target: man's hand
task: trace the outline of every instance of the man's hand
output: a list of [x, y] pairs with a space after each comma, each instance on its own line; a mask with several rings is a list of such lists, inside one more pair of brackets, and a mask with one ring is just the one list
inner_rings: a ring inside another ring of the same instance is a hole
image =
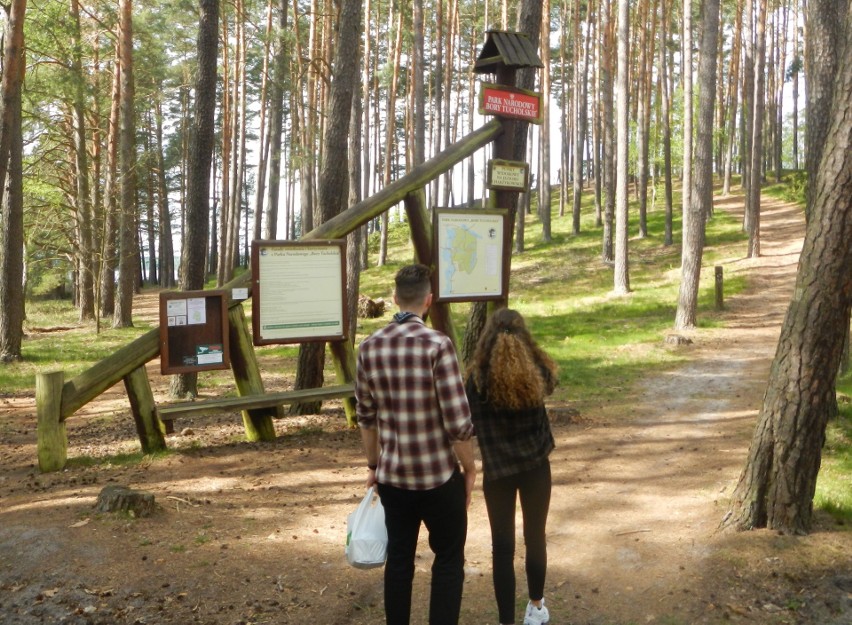
[[472, 444], [470, 440], [454, 442], [454, 450], [457, 458], [461, 464], [465, 480], [466, 498], [466, 506], [470, 506], [472, 493], [475, 485], [476, 477], [476, 468]]
[[366, 483], [366, 488], [368, 489], [373, 486], [377, 484], [376, 474], [376, 470], [372, 469], [368, 469], [368, 473]]

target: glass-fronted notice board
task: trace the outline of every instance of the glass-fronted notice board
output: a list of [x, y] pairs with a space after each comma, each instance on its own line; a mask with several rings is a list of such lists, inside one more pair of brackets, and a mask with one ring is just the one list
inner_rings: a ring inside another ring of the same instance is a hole
[[347, 316], [345, 301], [345, 240], [332, 240], [299, 242], [255, 240], [252, 245], [252, 262], [253, 298], [252, 311], [253, 341], [255, 345], [275, 343], [293, 343], [311, 341], [337, 341], [346, 338]]
[[204, 290], [200, 291], [177, 291], [160, 293], [160, 334], [161, 374], [187, 373], [208, 370], [226, 369], [230, 367], [227, 308], [228, 300], [226, 290]]

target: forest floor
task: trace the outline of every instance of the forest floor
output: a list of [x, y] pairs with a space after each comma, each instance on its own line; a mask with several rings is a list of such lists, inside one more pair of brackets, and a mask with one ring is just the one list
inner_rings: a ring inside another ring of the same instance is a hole
[[[365, 472], [359, 434], [345, 427], [340, 407], [330, 404], [320, 415], [276, 420], [278, 439], [268, 443], [244, 443], [238, 415], [180, 422], [168, 445], [179, 452], [138, 463], [73, 463], [64, 471], [41, 475], [37, 469], [34, 398], [5, 396], [0, 397], [0, 623], [6, 625], [46, 623], [103, 624], [249, 624], [376, 625], [383, 622], [382, 571], [350, 569], [343, 557], [346, 517], [363, 495]], [[748, 290], [726, 301], [725, 327], [690, 331], [691, 345], [672, 347], [687, 357], [685, 363], [664, 375], [653, 375], [604, 406], [551, 406], [557, 448], [552, 457], [554, 487], [548, 528], [549, 566], [545, 592], [554, 625], [677, 625], [710, 623], [849, 625], [852, 621], [852, 531], [818, 512], [812, 534], [798, 538], [769, 531], [722, 533], [717, 530], [744, 462], [794, 278], [803, 235], [801, 210], [766, 197], [762, 222], [762, 258], [727, 261], [725, 275], [746, 274]], [[122, 386], [117, 386], [68, 421], [69, 457], [110, 457], [139, 450]], [[478, 489], [471, 506], [461, 624], [497, 624], [491, 581], [490, 539], [483, 497]], [[113, 483], [154, 493], [159, 510], [149, 518], [94, 513], [93, 504], [102, 488]], [[430, 551], [421, 537], [415, 580], [413, 624], [427, 624]], [[517, 555], [519, 616], [525, 603], [522, 548]], [[157, 399], [165, 397], [165, 377], [152, 374]], [[717, 199], [718, 209], [733, 209], [742, 198]]]

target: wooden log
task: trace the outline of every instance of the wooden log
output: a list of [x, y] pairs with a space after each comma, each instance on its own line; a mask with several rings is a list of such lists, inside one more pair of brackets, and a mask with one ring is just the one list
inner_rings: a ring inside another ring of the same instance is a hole
[[356, 360], [354, 346], [352, 340], [346, 340], [342, 341], [336, 341], [329, 343], [332, 354], [338, 381], [342, 384], [353, 387], [353, 396], [343, 396], [343, 405], [348, 427], [355, 427], [357, 422], [356, 413], [356, 405], [354, 397], [354, 387], [356, 367]]
[[159, 352], [159, 329], [155, 328], [119, 349], [111, 355], [64, 384], [62, 391], [61, 418], [65, 419], [136, 369], [156, 357]]
[[60, 470], [65, 466], [67, 459], [67, 436], [66, 427], [61, 415], [61, 407], [64, 372], [40, 373], [36, 375], [37, 440], [39, 470], [43, 472], [48, 472]]
[[715, 310], [724, 310], [724, 287], [723, 266], [714, 266], [715, 290]]
[[142, 450], [146, 454], [167, 449], [164, 437], [166, 427], [159, 421], [156, 410], [156, 406], [145, 366], [143, 365], [124, 377], [124, 381]]
[[[263, 395], [264, 387], [242, 305], [229, 309], [229, 340], [231, 348], [231, 364], [239, 396]], [[272, 405], [263, 407], [245, 408], [241, 411], [247, 440], [252, 441], [270, 441], [275, 439], [275, 429], [272, 419], [277, 413], [277, 406]]]
[[184, 416], [282, 406], [295, 402], [325, 400], [354, 396], [354, 384], [346, 384], [313, 389], [307, 389], [295, 391], [289, 391], [195, 401], [183, 402], [158, 406], [157, 412], [162, 420]]

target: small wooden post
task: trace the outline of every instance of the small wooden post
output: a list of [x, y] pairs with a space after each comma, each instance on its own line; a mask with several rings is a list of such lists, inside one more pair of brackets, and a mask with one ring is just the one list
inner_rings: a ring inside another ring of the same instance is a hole
[[714, 270], [715, 276], [715, 310], [724, 310], [724, 289], [723, 266], [715, 266]]
[[159, 420], [156, 410], [156, 406], [145, 366], [143, 365], [130, 372], [123, 380], [130, 403], [132, 415], [134, 419], [142, 450], [145, 454], [167, 449], [164, 437], [166, 428]]
[[67, 459], [67, 434], [65, 424], [61, 417], [61, 401], [64, 382], [64, 371], [47, 373], [36, 374], [37, 439], [38, 458], [39, 468], [42, 472], [48, 472], [60, 470], [65, 466]]
[[[264, 394], [264, 388], [242, 305], [231, 307], [228, 314], [229, 322], [229, 337], [231, 353], [231, 363], [238, 392], [242, 396], [252, 394]], [[275, 430], [272, 418], [277, 412], [277, 408], [259, 408], [248, 410], [242, 412], [247, 441], [270, 441], [275, 439]]]
[[[335, 341], [328, 343], [332, 354], [338, 382], [339, 384], [350, 383], [355, 383], [356, 360], [354, 346], [353, 342], [349, 338], [342, 341]], [[357, 423], [356, 416], [356, 403], [354, 397], [346, 397], [342, 399], [348, 427], [355, 427]]]

